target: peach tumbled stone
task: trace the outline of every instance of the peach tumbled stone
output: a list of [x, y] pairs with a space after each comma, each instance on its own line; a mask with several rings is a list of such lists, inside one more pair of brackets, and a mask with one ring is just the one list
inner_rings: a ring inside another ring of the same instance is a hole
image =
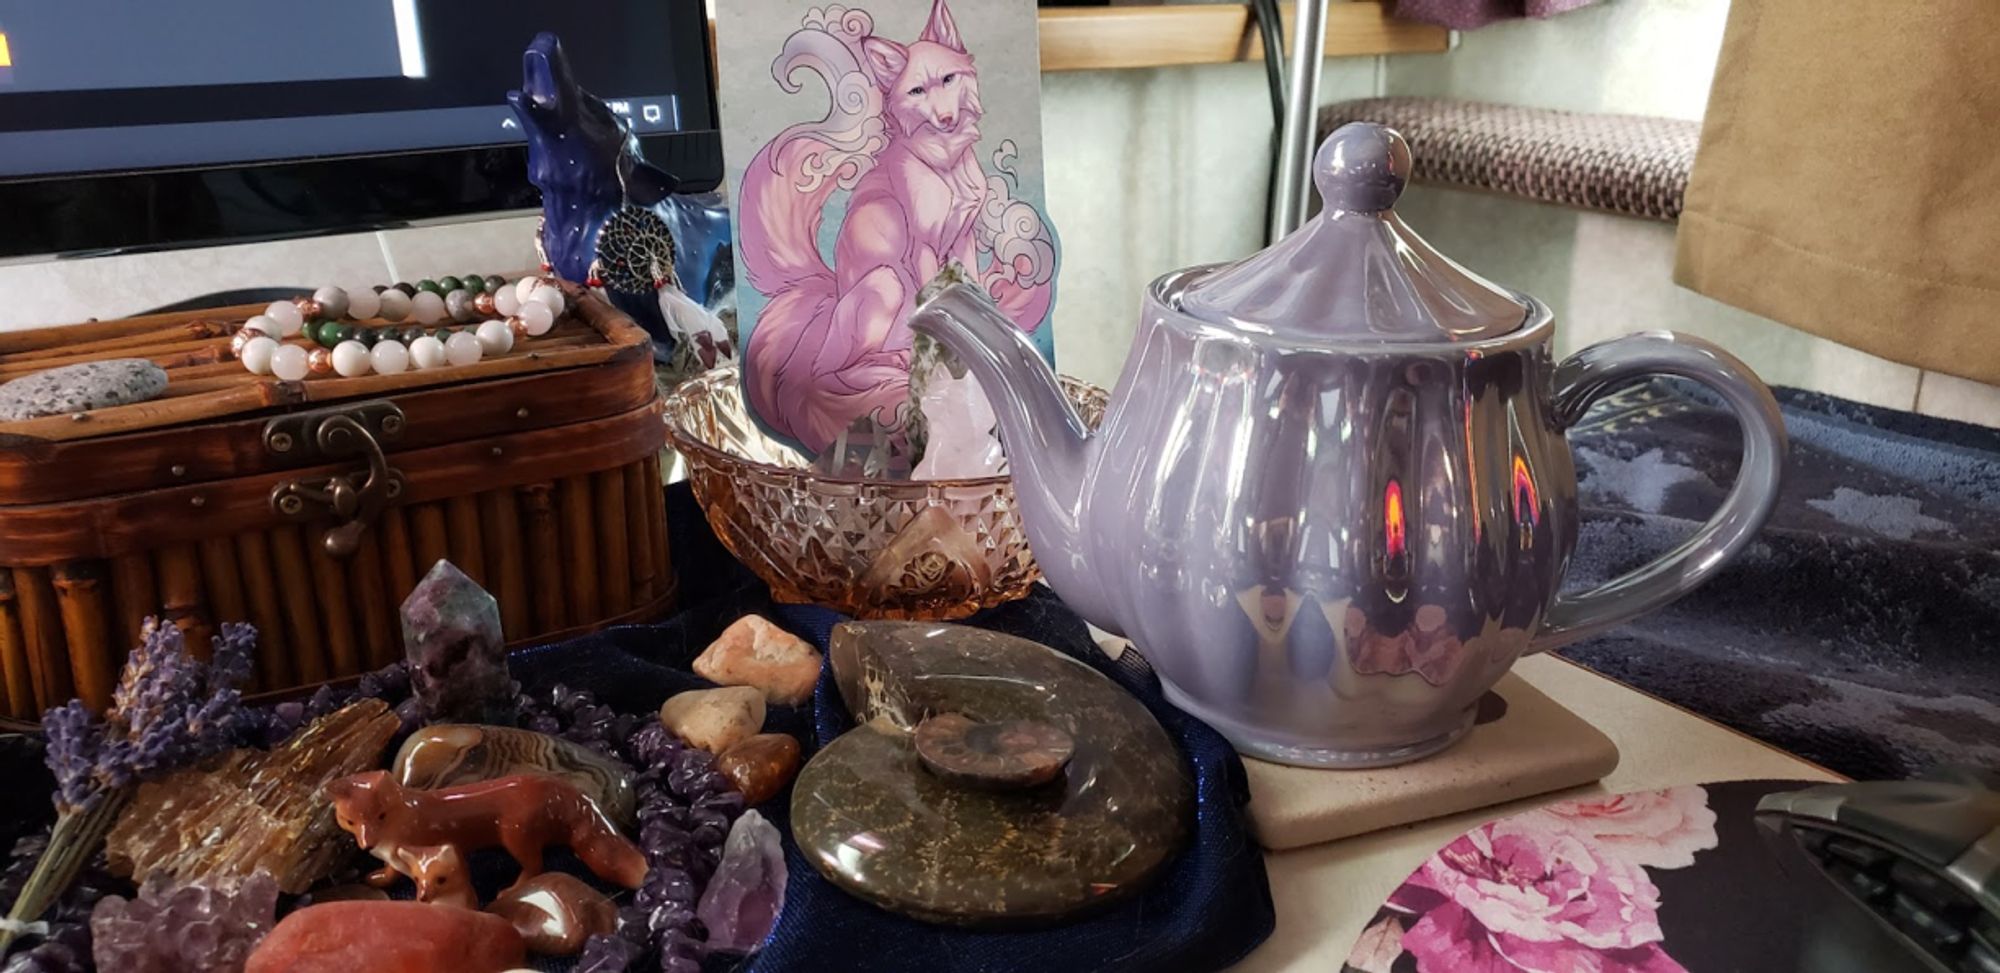
[[766, 711], [764, 693], [752, 687], [727, 687], [683, 692], [669, 699], [660, 709], [660, 718], [665, 728], [691, 745], [715, 754], [720, 754], [739, 742], [755, 734], [761, 729]]
[[798, 706], [810, 699], [821, 668], [821, 654], [808, 643], [758, 615], [744, 615], [729, 626], [692, 664], [695, 672], [721, 685], [754, 687], [764, 692], [767, 703]]

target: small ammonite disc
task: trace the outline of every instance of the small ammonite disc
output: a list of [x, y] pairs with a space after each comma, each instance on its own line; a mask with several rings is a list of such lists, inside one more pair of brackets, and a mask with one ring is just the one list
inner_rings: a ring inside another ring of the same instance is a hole
[[924, 767], [942, 778], [965, 785], [990, 790], [1017, 790], [1043, 785], [1058, 778], [1075, 753], [1075, 741], [1069, 733], [1051, 723], [1033, 720], [975, 721], [956, 713], [943, 713], [924, 719], [914, 731], [914, 747]]

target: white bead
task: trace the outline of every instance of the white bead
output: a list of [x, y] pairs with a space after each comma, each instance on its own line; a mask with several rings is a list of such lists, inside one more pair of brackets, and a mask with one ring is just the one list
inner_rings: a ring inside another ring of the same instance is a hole
[[517, 281], [514, 287], [517, 299], [523, 303], [527, 302], [534, 290], [545, 285], [540, 277], [528, 276]]
[[530, 300], [523, 302], [517, 313], [524, 323], [526, 333], [530, 336], [539, 336], [545, 334], [552, 329], [554, 322], [554, 315], [547, 305], [538, 300]]
[[273, 338], [282, 338], [284, 334], [282, 326], [278, 321], [267, 315], [260, 314], [250, 318], [245, 322], [244, 329], [257, 331]]
[[279, 379], [287, 381], [296, 381], [303, 380], [309, 372], [309, 352], [304, 346], [296, 344], [284, 344], [276, 349], [271, 358], [270, 365], [271, 372]]
[[400, 290], [392, 288], [381, 293], [378, 313], [381, 319], [392, 322], [398, 322], [407, 318], [412, 310], [412, 302], [409, 296]]
[[359, 377], [369, 374], [372, 367], [368, 348], [360, 341], [350, 339], [339, 343], [331, 351], [332, 364], [336, 373], [343, 377]]
[[303, 317], [297, 306], [288, 301], [273, 302], [266, 308], [264, 315], [277, 322], [281, 328], [283, 337], [290, 337], [298, 334], [303, 326]]
[[556, 287], [550, 286], [538, 289], [532, 293], [532, 297], [546, 305], [554, 315], [559, 315], [563, 312], [565, 305], [565, 299], [561, 290]]
[[510, 317], [516, 314], [522, 302], [514, 288], [503, 286], [494, 295], [496, 311], [504, 317]]
[[444, 343], [434, 337], [426, 335], [411, 341], [408, 349], [410, 361], [417, 369], [427, 370], [443, 367], [447, 361]]
[[391, 339], [385, 339], [378, 342], [370, 352], [371, 365], [376, 374], [391, 375], [403, 372], [410, 366], [411, 356], [409, 349], [399, 341]]
[[483, 350], [481, 341], [473, 334], [463, 331], [458, 331], [450, 335], [444, 345], [447, 361], [454, 366], [464, 366], [476, 363], [481, 359]]
[[513, 332], [504, 320], [487, 320], [478, 326], [475, 336], [485, 355], [501, 356], [511, 350], [513, 343]]
[[311, 299], [320, 304], [326, 317], [337, 320], [348, 316], [350, 308], [349, 294], [343, 289], [337, 286], [329, 285], [320, 288], [314, 292]]
[[443, 319], [446, 315], [446, 306], [442, 297], [430, 291], [419, 291], [411, 300], [412, 308], [411, 317], [420, 324], [433, 324]]
[[348, 293], [348, 316], [356, 321], [374, 319], [381, 307], [381, 296], [369, 288], [360, 288]]
[[262, 375], [271, 373], [274, 354], [278, 351], [280, 346], [278, 342], [269, 337], [258, 337], [246, 341], [238, 357], [250, 373]]

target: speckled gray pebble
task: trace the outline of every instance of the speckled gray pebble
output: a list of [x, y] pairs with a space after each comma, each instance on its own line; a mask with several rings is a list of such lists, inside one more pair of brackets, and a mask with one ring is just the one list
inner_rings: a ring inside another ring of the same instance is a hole
[[31, 374], [0, 386], [0, 421], [11, 421], [88, 411], [93, 409], [142, 402], [159, 396], [168, 385], [167, 373], [155, 363], [142, 359], [123, 359], [69, 365]]

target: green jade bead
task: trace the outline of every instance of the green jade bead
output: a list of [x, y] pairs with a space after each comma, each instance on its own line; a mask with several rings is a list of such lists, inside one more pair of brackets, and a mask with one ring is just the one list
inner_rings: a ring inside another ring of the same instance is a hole
[[314, 324], [313, 335], [314, 340], [323, 347], [330, 349], [354, 335], [354, 328], [346, 323], [333, 320], [324, 320]]
[[448, 276], [436, 280], [441, 295], [450, 293], [451, 291], [463, 288], [463, 282], [455, 276]]
[[422, 279], [416, 285], [416, 289], [420, 291], [427, 291], [442, 297], [446, 290], [442, 285], [440, 281], [431, 279]]
[[476, 295], [484, 292], [486, 288], [484, 279], [477, 275], [469, 275], [461, 279], [461, 286], [471, 295]]

